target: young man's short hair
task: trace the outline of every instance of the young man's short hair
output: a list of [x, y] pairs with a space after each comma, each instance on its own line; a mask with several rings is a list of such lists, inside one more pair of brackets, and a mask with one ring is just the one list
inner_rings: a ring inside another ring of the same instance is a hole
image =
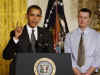
[[79, 12], [85, 12], [89, 13], [89, 17], [91, 17], [92, 13], [90, 9], [86, 8], [81, 8]]

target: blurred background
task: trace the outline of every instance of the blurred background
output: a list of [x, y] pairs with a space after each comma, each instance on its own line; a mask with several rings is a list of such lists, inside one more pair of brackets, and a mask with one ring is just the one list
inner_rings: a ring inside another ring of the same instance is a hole
[[[54, 0], [49, 1], [51, 0], [0, 0], [0, 75], [9, 75], [9, 65], [12, 60], [5, 60], [2, 58], [2, 54], [3, 50], [7, 44], [9, 39], [9, 36], [10, 32], [16, 28], [16, 26], [23, 26], [25, 25], [27, 21], [25, 16], [27, 8], [31, 5], [33, 4], [38, 5], [40, 6], [43, 12], [43, 13], [42, 17], [43, 16], [42, 20], [39, 25], [39, 26], [43, 27], [46, 23], [46, 19], [47, 20], [45, 16], [46, 14], [49, 2], [53, 1]], [[93, 14], [92, 15], [90, 27], [94, 28], [95, 30], [100, 31], [100, 0], [60, 0], [58, 1], [62, 1], [61, 3], [63, 2], [64, 14], [67, 24], [68, 30], [70, 32], [77, 28], [78, 27], [77, 18], [78, 10], [81, 8], [85, 7], [91, 9]], [[59, 4], [61, 5], [63, 4]]]

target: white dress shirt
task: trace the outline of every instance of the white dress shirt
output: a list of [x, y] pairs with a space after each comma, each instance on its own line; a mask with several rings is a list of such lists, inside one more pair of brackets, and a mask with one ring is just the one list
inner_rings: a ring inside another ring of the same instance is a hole
[[88, 27], [87, 27], [84, 32], [83, 38], [84, 40], [85, 54], [85, 64], [81, 67], [80, 68], [77, 64], [78, 56], [78, 51], [79, 45], [81, 34], [82, 32], [80, 28], [77, 29], [73, 32], [67, 34], [66, 37], [64, 45], [64, 52], [67, 53], [71, 53], [72, 65], [72, 67], [75, 67], [79, 69], [81, 73], [83, 73], [87, 72], [87, 71], [91, 66], [99, 68], [97, 67], [99, 67], [99, 63], [100, 63], [98, 60], [100, 57], [100, 50], [99, 46], [100, 40], [99, 42], [100, 38], [98, 36], [100, 35], [94, 30]]
[[[34, 30], [35, 39], [37, 40], [38, 38], [38, 33], [37, 26], [33, 28], [32, 28], [27, 24], [26, 26], [29, 37], [30, 41], [31, 39], [32, 30]], [[13, 39], [16, 45], [19, 41], [19, 38], [17, 41], [14, 37]]]
[[35, 39], [37, 40], [38, 35], [37, 26], [33, 28], [31, 28], [28, 24], [27, 26], [28, 33], [29, 35], [30, 40], [31, 38], [32, 30], [34, 30]]

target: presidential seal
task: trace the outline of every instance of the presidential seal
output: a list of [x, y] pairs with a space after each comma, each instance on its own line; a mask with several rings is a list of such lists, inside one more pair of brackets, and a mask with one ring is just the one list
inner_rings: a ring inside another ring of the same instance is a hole
[[34, 65], [34, 71], [35, 75], [55, 75], [56, 71], [56, 66], [54, 62], [52, 62], [54, 61], [49, 58], [40, 58], [39, 61], [38, 59]]

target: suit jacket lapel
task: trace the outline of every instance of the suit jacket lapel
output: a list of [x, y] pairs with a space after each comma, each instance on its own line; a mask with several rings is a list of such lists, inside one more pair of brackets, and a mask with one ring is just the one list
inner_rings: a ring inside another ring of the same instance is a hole
[[29, 41], [29, 37], [27, 29], [25, 24], [23, 31], [22, 36], [23, 40], [24, 39], [28, 41]]
[[24, 48], [27, 48], [25, 50], [29, 52], [31, 51], [31, 44], [28, 33], [26, 25], [25, 24], [22, 35], [20, 38], [20, 40], [22, 40]]

